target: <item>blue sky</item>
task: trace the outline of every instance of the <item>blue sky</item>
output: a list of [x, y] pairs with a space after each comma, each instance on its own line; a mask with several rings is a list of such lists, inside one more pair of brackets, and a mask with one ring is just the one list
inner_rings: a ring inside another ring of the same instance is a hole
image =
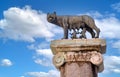
[[63, 32], [61, 28], [47, 22], [46, 17], [46, 15], [49, 11], [50, 13], [56, 11], [58, 15], [77, 15], [86, 14], [92, 16], [95, 20], [96, 25], [101, 29], [100, 38], [106, 39], [107, 43], [107, 51], [104, 57], [105, 70], [101, 73], [100, 72], [99, 77], [119, 77], [120, 75], [120, 23], [120, 1], [118, 0], [0, 0], [0, 77], [52, 77], [59, 77], [59, 73], [53, 65], [51, 60], [53, 55], [52, 54], [49, 45], [50, 47], [50, 41], [53, 40], [62, 38], [63, 34]]

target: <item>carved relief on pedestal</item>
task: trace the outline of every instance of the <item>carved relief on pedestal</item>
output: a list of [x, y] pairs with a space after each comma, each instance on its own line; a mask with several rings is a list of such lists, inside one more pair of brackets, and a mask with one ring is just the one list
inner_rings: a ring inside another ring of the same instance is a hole
[[53, 59], [53, 64], [58, 68], [64, 64], [65, 62], [64, 52], [60, 52], [54, 56]]
[[92, 56], [91, 54], [90, 62], [93, 64], [99, 66], [102, 62], [103, 64], [103, 59], [101, 54], [96, 52], [93, 52]]
[[98, 68], [98, 72], [102, 71], [104, 69], [100, 69], [99, 65], [100, 67], [103, 63], [103, 59], [102, 56], [99, 52], [95, 51], [78, 51], [80, 52], [76, 51], [78, 52], [60, 52], [56, 54], [53, 58], [53, 63], [57, 68], [61, 67], [64, 63], [69, 62], [91, 62], [92, 64], [97, 66]]
[[103, 62], [102, 55], [98, 52], [97, 51], [85, 52], [80, 51], [78, 52], [67, 52], [65, 55], [65, 60], [66, 62], [73, 61], [88, 61], [92, 63], [93, 64], [98, 66], [99, 65]]

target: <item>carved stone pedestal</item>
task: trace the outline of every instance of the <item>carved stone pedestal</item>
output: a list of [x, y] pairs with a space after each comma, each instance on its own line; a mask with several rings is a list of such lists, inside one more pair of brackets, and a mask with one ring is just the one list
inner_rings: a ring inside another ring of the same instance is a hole
[[97, 77], [98, 72], [102, 72], [104, 70], [103, 59], [102, 54], [104, 54], [106, 50], [106, 44], [105, 40], [101, 39], [72, 39], [74, 40], [70, 39], [65, 39], [63, 40], [55, 40], [51, 42], [51, 49], [54, 55], [53, 59], [53, 63], [58, 70], [59, 68], [61, 75], [61, 77]]

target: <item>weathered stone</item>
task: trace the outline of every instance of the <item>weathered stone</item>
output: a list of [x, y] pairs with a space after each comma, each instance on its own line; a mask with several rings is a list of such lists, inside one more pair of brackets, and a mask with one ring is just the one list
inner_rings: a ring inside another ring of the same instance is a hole
[[61, 40], [55, 40], [51, 42], [51, 46], [50, 46], [52, 51], [54, 55], [59, 52], [69, 52], [67, 51], [71, 52], [71, 51], [73, 52], [76, 51], [74, 52], [79, 51], [97, 51], [103, 54], [106, 52], [106, 41], [103, 39], [72, 39], [74, 40], [68, 39], [67, 40], [65, 39]]
[[61, 40], [55, 40], [51, 42], [51, 48], [54, 55], [53, 59], [53, 63], [57, 68], [58, 69], [59, 69], [61, 73], [61, 77], [97, 77], [97, 73], [100, 72], [102, 72], [104, 69], [102, 54], [104, 54], [106, 51], [106, 44], [105, 40], [101, 39], [73, 39], [73, 40], [68, 39], [65, 39]]
[[59, 53], [53, 57], [53, 64], [58, 68], [64, 64], [65, 62], [64, 53]]
[[103, 60], [102, 56], [99, 52], [95, 51], [90, 51], [92, 52], [82, 52], [84, 53], [80, 52], [79, 53], [77, 52], [70, 52], [64, 53], [66, 52], [60, 52], [56, 54], [53, 58], [53, 63], [56, 67], [56, 68], [60, 69], [58, 68], [61, 67], [63, 64], [69, 62], [67, 63], [74, 62], [90, 62], [98, 67], [98, 72], [104, 71], [103, 70], [104, 66], [103, 65]]
[[101, 54], [99, 53], [93, 53], [90, 59], [90, 62], [95, 65], [98, 66], [103, 63], [103, 59]]

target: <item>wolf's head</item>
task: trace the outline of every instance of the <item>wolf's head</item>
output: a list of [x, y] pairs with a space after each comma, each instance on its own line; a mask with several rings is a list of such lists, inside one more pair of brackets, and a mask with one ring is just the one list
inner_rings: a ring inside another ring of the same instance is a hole
[[49, 12], [47, 15], [47, 21], [51, 23], [54, 23], [56, 20], [56, 12], [50, 14]]

